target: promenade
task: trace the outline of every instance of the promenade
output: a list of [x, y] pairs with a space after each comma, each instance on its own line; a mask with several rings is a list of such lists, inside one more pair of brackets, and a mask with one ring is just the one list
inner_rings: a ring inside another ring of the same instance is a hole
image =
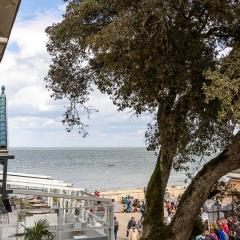
[[[105, 198], [114, 199], [114, 216], [118, 218], [117, 219], [119, 222], [118, 240], [126, 240], [127, 226], [129, 221], [133, 216], [135, 219], [137, 223], [141, 218], [141, 214], [140, 212], [132, 213], [134, 212], [129, 213], [123, 212], [123, 205], [120, 200], [126, 196], [130, 196], [141, 201], [145, 201], [145, 199], [144, 188], [139, 188], [135, 189], [123, 189], [112, 191], [102, 192], [101, 191], [100, 196]], [[168, 195], [171, 196], [177, 197], [183, 193], [185, 189], [184, 187], [180, 186], [177, 186], [173, 187], [168, 187], [167, 190]], [[165, 207], [165, 215], [167, 218], [167, 211]]]

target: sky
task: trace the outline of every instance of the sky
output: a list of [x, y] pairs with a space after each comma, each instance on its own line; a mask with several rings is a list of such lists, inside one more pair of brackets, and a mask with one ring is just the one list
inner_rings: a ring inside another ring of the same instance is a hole
[[12, 147], [134, 147], [145, 146], [144, 135], [147, 123], [151, 120], [149, 116], [143, 116], [137, 119], [130, 111], [122, 112], [118, 112], [111, 102], [108, 96], [101, 95], [97, 92], [90, 97], [89, 105], [99, 110], [99, 112], [92, 114], [89, 121], [85, 122], [89, 125], [89, 134], [86, 138], [82, 138], [78, 133], [77, 129], [69, 133], [65, 129], [61, 122], [62, 116], [65, 109], [65, 103], [61, 101], [55, 101], [50, 98], [50, 94], [45, 85], [44, 78], [47, 74], [51, 60], [46, 50], [47, 37], [44, 30], [48, 26], [55, 22], [60, 21], [65, 8], [65, 6], [62, 0], [22, 0], [20, 7], [10, 38], [4, 57], [0, 65], [0, 84], [5, 85], [8, 102], [8, 114], [9, 146]]

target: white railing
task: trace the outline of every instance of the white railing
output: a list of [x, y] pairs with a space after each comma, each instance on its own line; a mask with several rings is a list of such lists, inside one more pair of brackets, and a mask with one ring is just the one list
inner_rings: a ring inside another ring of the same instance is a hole
[[[29, 228], [33, 227], [35, 223], [42, 219], [47, 221], [49, 224], [49, 230], [55, 234], [55, 240], [78, 239], [100, 239], [113, 240], [113, 208], [112, 201], [109, 199], [96, 197], [90, 194], [82, 194], [82, 196], [62, 194], [47, 193], [43, 191], [39, 191], [16, 189], [13, 192], [14, 195], [26, 197], [28, 195], [41, 197], [45, 199], [50, 198], [57, 198], [60, 203], [60, 207], [50, 206], [47, 208], [34, 209], [22, 206], [22, 208], [18, 210], [18, 223], [17, 232], [23, 232], [25, 227]], [[70, 206], [66, 206], [67, 202]]]

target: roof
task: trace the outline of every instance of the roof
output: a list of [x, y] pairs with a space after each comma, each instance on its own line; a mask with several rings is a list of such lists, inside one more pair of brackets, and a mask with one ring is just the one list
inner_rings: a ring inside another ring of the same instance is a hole
[[21, 0], [0, 0], [0, 63], [1, 61], [9, 39], [13, 24], [15, 20]]
[[[50, 176], [39, 175], [33, 174], [28, 174], [12, 172], [8, 172], [7, 175], [7, 184], [11, 186], [11, 187], [16, 186], [39, 188], [43, 188], [47, 189], [49, 188], [57, 190], [62, 190], [79, 191], [83, 192], [84, 190], [83, 188], [79, 188], [73, 187], [73, 185], [69, 183], [63, 182], [64, 181], [54, 179]], [[0, 173], [0, 180], [2, 176], [2, 173]]]

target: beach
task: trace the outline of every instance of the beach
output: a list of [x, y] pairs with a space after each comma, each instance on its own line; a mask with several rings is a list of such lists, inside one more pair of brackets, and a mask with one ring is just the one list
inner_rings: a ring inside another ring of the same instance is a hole
[[127, 226], [128, 222], [132, 216], [133, 217], [137, 220], [136, 221], [140, 220], [141, 216], [142, 215], [138, 212], [139, 213], [115, 213], [115, 215], [117, 218], [119, 222], [119, 223], [118, 240], [124, 240], [128, 239], [126, 238]]
[[[141, 201], [145, 199], [144, 188], [146, 187], [155, 165], [155, 158], [151, 152], [147, 152], [144, 148], [80, 148], [66, 149], [62, 148], [54, 149], [38, 148], [34, 149], [29, 148], [25, 149], [15, 149], [12, 151], [17, 159], [9, 164], [9, 170], [14, 171], [20, 171], [24, 173], [49, 175], [56, 179], [70, 183], [75, 187], [80, 187], [87, 190], [92, 193], [96, 190], [100, 192], [100, 197], [114, 199], [114, 211], [119, 223], [118, 239], [122, 240], [126, 238], [127, 224], [131, 217], [135, 217], [137, 222], [141, 217], [141, 213], [124, 213], [121, 201], [122, 197], [130, 196]], [[169, 194], [177, 197], [185, 190], [183, 186], [184, 182], [184, 175], [180, 173], [172, 173], [167, 190]], [[46, 169], [46, 164], [49, 167]]]
[[[141, 201], [145, 200], [144, 187], [142, 188], [123, 189], [108, 191], [104, 191], [100, 192], [100, 196], [106, 198], [115, 199], [113, 200], [119, 203], [120, 202], [122, 198], [129, 195]], [[167, 192], [175, 197], [177, 197], [182, 194], [185, 190], [185, 187], [183, 186], [168, 186], [167, 188]]]
[[[135, 188], [133, 189], [122, 189], [111, 191], [106, 191], [100, 192], [100, 197], [114, 199], [114, 210], [115, 214], [113, 215], [118, 218], [117, 219], [119, 222], [118, 240], [126, 240], [127, 225], [129, 220], [133, 217], [135, 218], [136, 222], [138, 222], [141, 218], [141, 214], [140, 212], [132, 213], [127, 213], [123, 212], [123, 205], [120, 200], [126, 196], [130, 196], [135, 198], [133, 199], [137, 199], [140, 201], [144, 201], [145, 199], [145, 193], [144, 195], [145, 189], [143, 188]], [[185, 190], [185, 186], [168, 186], [167, 188], [167, 192], [175, 197], [177, 197], [182, 194]]]

